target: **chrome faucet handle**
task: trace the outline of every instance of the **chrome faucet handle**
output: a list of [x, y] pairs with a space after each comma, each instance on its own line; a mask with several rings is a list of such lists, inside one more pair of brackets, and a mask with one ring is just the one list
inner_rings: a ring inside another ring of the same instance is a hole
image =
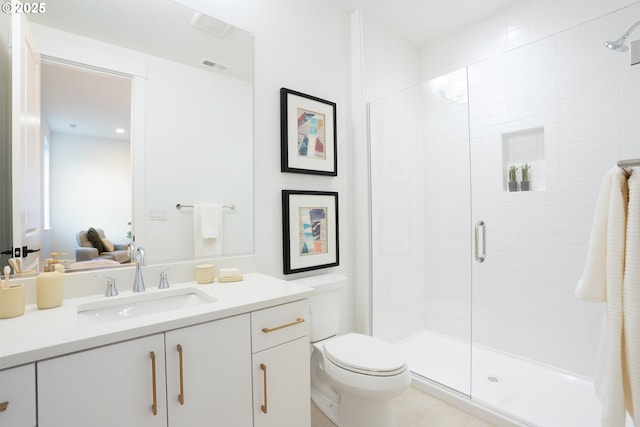
[[171, 267], [160, 273], [160, 282], [158, 288], [161, 289], [166, 289], [170, 288], [168, 279], [167, 274]]
[[106, 297], [110, 297], [118, 295], [118, 292], [115, 283], [115, 279], [112, 277], [107, 276], [102, 274], [96, 274], [95, 277], [103, 277], [107, 279], [107, 288], [105, 294]]
[[135, 252], [135, 262], [141, 264], [141, 266], [146, 266], [147, 262], [147, 261], [144, 249], [142, 247], [138, 247]]
[[142, 247], [138, 247], [135, 254], [136, 268], [135, 276], [134, 281], [132, 292], [145, 292], [145, 287], [141, 269], [141, 265], [142, 266], [146, 265], [146, 259], [144, 250]]

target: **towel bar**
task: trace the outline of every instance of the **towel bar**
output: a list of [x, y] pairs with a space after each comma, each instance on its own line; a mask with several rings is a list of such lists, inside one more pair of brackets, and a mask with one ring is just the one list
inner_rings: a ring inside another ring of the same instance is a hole
[[632, 170], [625, 169], [631, 167], [636, 166], [640, 166], [640, 159], [628, 159], [626, 160], [621, 160], [617, 162], [617, 166], [623, 169], [626, 176], [628, 178], [631, 176]]
[[633, 159], [621, 160], [617, 162], [617, 166], [622, 168], [636, 166], [640, 166], [640, 158], [636, 159]]
[[[194, 205], [182, 204], [178, 203], [177, 205], [176, 203], [176, 209], [180, 209], [184, 207], [194, 208]], [[233, 204], [229, 205], [224, 205], [221, 207], [233, 210], [237, 207]]]

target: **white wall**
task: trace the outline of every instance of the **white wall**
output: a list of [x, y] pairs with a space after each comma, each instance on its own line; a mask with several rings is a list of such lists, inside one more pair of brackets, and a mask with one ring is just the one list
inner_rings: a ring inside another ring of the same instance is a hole
[[77, 232], [92, 227], [104, 229], [106, 237], [114, 243], [127, 244], [128, 240], [126, 235], [129, 228], [127, 224], [131, 219], [131, 169], [130, 144], [128, 140], [122, 140], [87, 137], [62, 133], [51, 133], [49, 141], [50, 145], [51, 239], [50, 250], [54, 252], [63, 252], [67, 254], [64, 258], [73, 259], [75, 254]]
[[[352, 330], [353, 324], [354, 253], [361, 251], [358, 240], [353, 234], [353, 224], [358, 218], [347, 208], [353, 195], [351, 189], [351, 151], [349, 80], [350, 47], [349, 42], [349, 18], [344, 12], [329, 5], [308, 0], [243, 0], [233, 1], [181, 0], [181, 2], [239, 27], [253, 32], [255, 37], [254, 112], [254, 153], [255, 249], [258, 271], [287, 279], [331, 272], [338, 272], [347, 276], [349, 283], [343, 308], [343, 330]], [[340, 267], [287, 276], [283, 275], [281, 189], [324, 190], [339, 192]], [[280, 129], [279, 90], [284, 87], [336, 102], [337, 109], [338, 177], [310, 176], [280, 172]]]
[[366, 102], [384, 97], [406, 88], [420, 83], [420, 49], [385, 28], [373, 18], [364, 13], [362, 21], [362, 32], [364, 41], [363, 48], [363, 57], [364, 93]]
[[[218, 75], [207, 70], [202, 70], [157, 58], [148, 61], [146, 85], [145, 133], [144, 176], [144, 243], [150, 260], [161, 261], [194, 258], [192, 208], [175, 209], [175, 204], [214, 203], [226, 206], [235, 205], [237, 209], [222, 208], [223, 225], [222, 250], [225, 255], [249, 253], [253, 246], [252, 217], [253, 213], [251, 135], [251, 122], [252, 86], [246, 82]], [[167, 213], [166, 220], [153, 220], [150, 213], [157, 209]], [[176, 114], [176, 109], [187, 110], [189, 114]], [[160, 252], [152, 256], [148, 247]]]
[[[357, 302], [354, 307], [355, 329], [360, 332], [372, 333], [373, 310], [378, 310], [381, 306], [373, 307], [377, 303], [371, 298], [370, 289], [372, 276], [385, 269], [391, 262], [380, 265], [377, 273], [372, 266], [370, 260], [372, 254], [371, 229], [374, 218], [370, 218], [370, 177], [372, 173], [368, 135], [369, 101], [389, 95], [419, 82], [419, 50], [361, 11], [354, 11], [351, 16], [352, 58], [352, 68], [351, 81], [353, 97], [353, 170], [355, 175], [353, 183], [355, 194], [352, 210], [354, 215], [358, 219], [354, 231], [359, 235], [369, 235], [370, 239], [361, 239], [360, 249], [354, 256], [354, 275], [357, 285], [356, 290]], [[395, 290], [393, 299], [398, 302], [404, 298], [411, 299], [414, 295], [410, 293], [406, 295]], [[411, 318], [413, 312], [406, 314], [405, 319]], [[389, 308], [390, 313], [398, 307], [394, 306]], [[398, 107], [405, 111], [406, 105]], [[390, 258], [395, 260], [398, 256]]]
[[[458, 31], [444, 37], [445, 43], [438, 40], [421, 48], [421, 81], [426, 81], [449, 72], [495, 56], [506, 51], [555, 34], [635, 3], [638, 0], [525, 0], [502, 12], [467, 28], [463, 31]], [[620, 22], [619, 31], [612, 33], [609, 37], [615, 39], [627, 30], [635, 20], [631, 22]], [[631, 39], [638, 38], [637, 32]]]

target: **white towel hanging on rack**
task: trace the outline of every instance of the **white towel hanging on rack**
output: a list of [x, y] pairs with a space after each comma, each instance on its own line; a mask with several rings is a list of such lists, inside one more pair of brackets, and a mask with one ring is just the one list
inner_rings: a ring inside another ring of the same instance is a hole
[[623, 384], [625, 391], [625, 407], [633, 419], [635, 426], [640, 426], [640, 168], [634, 167], [628, 179], [628, 186], [629, 190], [626, 235], [625, 268], [623, 286], [623, 360], [622, 364], [623, 374]]
[[603, 182], [597, 202], [584, 272], [575, 291], [579, 298], [595, 302], [605, 302], [606, 308], [598, 358], [598, 364], [594, 379], [597, 394], [602, 404], [602, 427], [624, 426], [626, 409], [634, 419], [635, 426], [640, 426], [640, 416], [639, 412], [640, 386], [640, 267], [640, 230], [640, 181], [637, 173], [629, 175], [621, 168], [616, 167], [607, 174]]
[[193, 228], [194, 238], [194, 251], [195, 257], [202, 257], [222, 254], [222, 248], [223, 244], [222, 239], [222, 227], [223, 223], [222, 218], [222, 206], [210, 203], [194, 204]]
[[208, 203], [198, 204], [195, 208], [196, 210], [195, 214], [199, 217], [201, 231], [203, 239], [214, 239], [218, 238], [220, 234], [219, 230], [222, 219], [221, 213], [222, 211], [220, 205]]

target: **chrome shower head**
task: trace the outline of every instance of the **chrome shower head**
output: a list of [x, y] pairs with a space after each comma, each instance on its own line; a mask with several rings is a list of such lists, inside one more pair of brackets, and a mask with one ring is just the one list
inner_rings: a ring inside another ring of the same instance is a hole
[[629, 48], [625, 43], [624, 39], [620, 38], [620, 39], [613, 41], [606, 41], [603, 45], [609, 49], [620, 52], [626, 52], [630, 49]]
[[620, 52], [626, 52], [630, 49], [625, 43], [628, 36], [640, 25], [640, 20], [634, 24], [618, 39], [614, 41], [606, 41], [604, 44], [605, 47], [612, 50]]

